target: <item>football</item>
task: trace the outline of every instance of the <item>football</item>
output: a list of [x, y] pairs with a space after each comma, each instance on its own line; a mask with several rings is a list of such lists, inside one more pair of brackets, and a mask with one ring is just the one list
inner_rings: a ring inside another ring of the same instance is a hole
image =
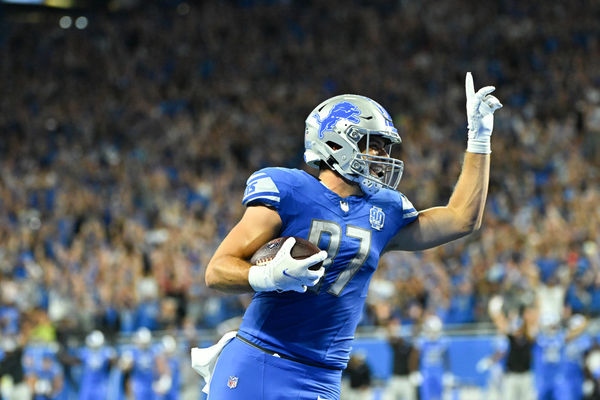
[[[263, 265], [272, 260], [280, 249], [282, 245], [288, 237], [286, 236], [277, 238], [270, 241], [261, 247], [255, 252], [250, 261], [254, 265]], [[305, 239], [295, 236], [296, 242], [292, 248], [291, 256], [296, 259], [302, 259], [307, 258], [319, 252], [320, 250], [317, 246]], [[323, 262], [320, 262], [308, 268], [311, 270], [317, 270], [322, 266]]]

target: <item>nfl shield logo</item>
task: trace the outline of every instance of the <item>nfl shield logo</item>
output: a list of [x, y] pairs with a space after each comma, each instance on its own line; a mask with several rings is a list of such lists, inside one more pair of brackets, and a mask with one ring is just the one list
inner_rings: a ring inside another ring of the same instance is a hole
[[231, 389], [233, 389], [237, 387], [238, 381], [238, 377], [232, 376], [230, 376], [228, 380], [227, 386]]
[[380, 208], [373, 206], [370, 210], [370, 223], [373, 229], [380, 230], [382, 229], [384, 225], [385, 215], [381, 208]]

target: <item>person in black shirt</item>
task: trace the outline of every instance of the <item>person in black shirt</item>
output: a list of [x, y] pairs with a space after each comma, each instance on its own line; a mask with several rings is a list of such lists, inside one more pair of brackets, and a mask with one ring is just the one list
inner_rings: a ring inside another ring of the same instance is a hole
[[22, 362], [23, 352], [25, 341], [24, 334], [16, 336], [6, 336], [2, 338], [0, 345], [4, 353], [3, 357], [0, 361], [0, 380], [4, 380], [8, 379], [9, 385], [3, 385], [0, 395], [0, 399], [7, 400], [16, 400], [27, 399], [31, 397], [31, 391], [25, 380]]
[[400, 331], [401, 326], [400, 321], [393, 319], [388, 322], [387, 328], [388, 340], [392, 351], [393, 359], [393, 371], [385, 392], [384, 400], [412, 400], [416, 399], [416, 388], [409, 378], [411, 372], [416, 371], [418, 366], [418, 358], [415, 357], [415, 350], [412, 344], [407, 340], [401, 336]]
[[371, 386], [371, 371], [366, 361], [366, 355], [361, 352], [356, 352], [351, 355], [347, 368], [344, 372], [349, 381], [349, 386], [343, 393], [342, 397], [346, 400], [368, 400], [372, 399]]
[[532, 352], [535, 342], [536, 332], [535, 328], [528, 318], [523, 318], [520, 316], [516, 316], [509, 321], [502, 311], [502, 297], [496, 296], [490, 300], [488, 307], [488, 311], [491, 318], [499, 332], [507, 337], [509, 344], [506, 357], [506, 371], [504, 380], [505, 398], [509, 399], [530, 400], [535, 398], [535, 393], [533, 377], [531, 369], [532, 365]]

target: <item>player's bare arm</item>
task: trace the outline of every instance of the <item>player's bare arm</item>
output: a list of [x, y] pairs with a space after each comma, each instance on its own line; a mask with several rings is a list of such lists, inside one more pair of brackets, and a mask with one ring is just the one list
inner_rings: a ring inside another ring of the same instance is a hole
[[255, 206], [247, 208], [242, 218], [221, 243], [207, 266], [205, 277], [207, 287], [233, 293], [253, 292], [253, 288], [249, 285], [248, 276], [251, 265], [248, 261], [257, 249], [270, 240], [278, 236], [281, 226], [281, 218], [275, 210], [264, 206]]
[[502, 106], [498, 100], [490, 94], [494, 89], [491, 85], [481, 89], [475, 93], [472, 76], [469, 72], [466, 77], [465, 87], [467, 100], [468, 142], [467, 149], [461, 173], [450, 200], [446, 206], [431, 208], [420, 212], [418, 218], [399, 232], [388, 246], [387, 250], [404, 250], [411, 251], [431, 248], [465, 236], [480, 228], [482, 221], [489, 181], [491, 142], [491, 136], [493, 128], [493, 112]]
[[578, 314], [574, 314], [569, 320], [568, 327], [565, 339], [568, 342], [573, 340], [584, 333], [588, 325], [588, 319], [584, 315]]
[[506, 335], [510, 333], [510, 329], [509, 322], [507, 318], [504, 314], [502, 310], [503, 304], [503, 298], [497, 295], [492, 297], [488, 303], [488, 313], [490, 317], [497, 329], [501, 334]]
[[206, 270], [205, 279], [208, 287], [231, 293], [271, 291], [290, 291], [305, 292], [308, 286], [314, 286], [324, 273], [324, 268], [313, 270], [308, 269], [313, 265], [323, 261], [328, 254], [323, 251], [301, 260], [294, 259], [291, 255], [291, 250], [295, 243], [295, 239], [289, 238], [284, 242], [274, 258], [264, 265], [253, 265], [247, 261], [261, 246], [277, 236], [281, 229], [282, 222], [278, 212], [266, 206], [253, 206], [248, 208], [241, 220], [226, 237], [215, 253]]
[[466, 152], [462, 172], [447, 206], [431, 208], [420, 212], [418, 218], [399, 232], [387, 250], [405, 250], [410, 251], [428, 249], [457, 239], [467, 235], [480, 228], [487, 194], [490, 164], [490, 156], [485, 154], [477, 154]]

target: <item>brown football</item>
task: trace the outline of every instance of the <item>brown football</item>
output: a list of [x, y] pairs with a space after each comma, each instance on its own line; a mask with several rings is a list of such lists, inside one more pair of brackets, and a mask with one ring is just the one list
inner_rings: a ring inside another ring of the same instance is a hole
[[[252, 265], [263, 265], [272, 260], [280, 249], [282, 245], [288, 237], [286, 236], [277, 238], [270, 241], [261, 247], [255, 252], [250, 261]], [[294, 259], [302, 259], [307, 258], [319, 252], [320, 250], [317, 246], [305, 239], [295, 236], [296, 242], [292, 248], [291, 254]], [[320, 262], [308, 268], [311, 270], [317, 270], [322, 266], [322, 262]]]

